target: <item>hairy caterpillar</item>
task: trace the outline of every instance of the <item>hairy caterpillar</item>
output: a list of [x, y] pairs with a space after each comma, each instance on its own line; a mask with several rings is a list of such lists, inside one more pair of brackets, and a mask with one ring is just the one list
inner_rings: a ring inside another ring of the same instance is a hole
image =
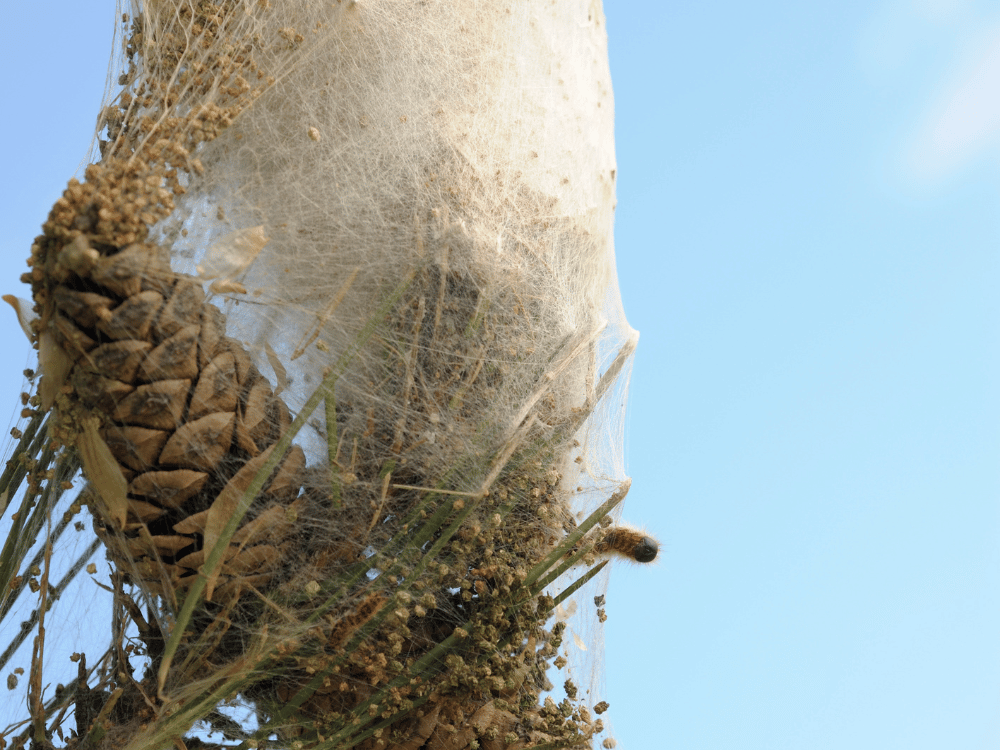
[[657, 540], [640, 530], [627, 526], [617, 526], [609, 529], [594, 547], [595, 552], [601, 555], [616, 555], [640, 563], [649, 563], [654, 561], [658, 555], [659, 545]]

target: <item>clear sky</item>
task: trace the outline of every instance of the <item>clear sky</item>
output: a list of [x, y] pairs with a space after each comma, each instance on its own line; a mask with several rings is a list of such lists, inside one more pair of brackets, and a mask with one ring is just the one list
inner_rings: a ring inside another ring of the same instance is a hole
[[[634, 480], [624, 515], [659, 536], [663, 546], [658, 566], [615, 569], [608, 595], [606, 679], [615, 737], [628, 750], [1000, 748], [1000, 182], [1000, 3], [969, 0], [870, 0], [866, 2], [671, 3], [609, 0], [606, 8], [616, 100], [618, 167], [617, 254], [625, 310], [642, 335], [634, 367], [628, 425], [628, 469]], [[111, 1], [54, 0], [39, 10], [18, 2], [5, 11], [6, 116], [0, 126], [8, 151], [2, 202], [1, 291], [27, 295], [16, 281], [38, 226], [87, 151], [103, 88], [114, 15]], [[13, 406], [29, 351], [11, 314], [0, 332], [5, 357], [0, 378]]]

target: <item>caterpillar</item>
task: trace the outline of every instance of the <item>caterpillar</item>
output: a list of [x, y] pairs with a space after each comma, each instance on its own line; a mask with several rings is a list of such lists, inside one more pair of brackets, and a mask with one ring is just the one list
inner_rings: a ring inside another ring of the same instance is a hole
[[616, 555], [640, 563], [649, 563], [654, 561], [658, 555], [659, 545], [658, 541], [642, 531], [635, 528], [623, 525], [610, 528], [597, 543], [594, 548], [595, 552], [601, 555]]

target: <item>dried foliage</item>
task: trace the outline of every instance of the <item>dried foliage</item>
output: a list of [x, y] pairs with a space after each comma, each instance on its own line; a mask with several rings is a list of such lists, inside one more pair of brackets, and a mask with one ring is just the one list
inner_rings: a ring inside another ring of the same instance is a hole
[[[620, 419], [634, 339], [620, 312], [610, 237], [615, 177], [602, 13], [586, 2], [540, 11], [528, 3], [487, 10], [468, 2], [271, 3], [246, 0], [150, 0], [123, 14], [124, 60], [117, 93], [101, 114], [100, 157], [57, 201], [29, 258], [34, 317], [27, 324], [38, 347], [41, 376], [17, 456], [0, 482], [5, 493], [27, 485], [0, 572], [17, 588], [37, 579], [41, 594], [28, 696], [30, 720], [8, 743], [93, 748], [193, 746], [192, 726], [204, 722], [242, 746], [416, 749], [590, 747], [604, 729], [592, 690], [564, 679], [562, 702], [544, 696], [566, 659], [564, 606], [591, 584], [612, 552], [643, 563], [656, 557], [655, 541], [611, 520], [629, 485], [621, 471]], [[63, 523], [85, 504], [113, 569], [113, 644], [97, 672], [80, 657], [76, 681], [47, 700], [41, 674], [53, 529], [34, 568], [19, 566], [79, 466], [88, 483]], [[219, 708], [237, 699], [254, 708], [260, 729], [234, 726]], [[130, 627], [142, 646], [124, 644]]]

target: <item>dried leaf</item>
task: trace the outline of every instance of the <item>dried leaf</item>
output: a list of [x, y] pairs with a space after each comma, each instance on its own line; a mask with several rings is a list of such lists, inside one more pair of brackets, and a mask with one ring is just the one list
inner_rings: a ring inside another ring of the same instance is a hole
[[97, 490], [102, 501], [102, 514], [105, 518], [110, 519], [120, 528], [124, 527], [128, 510], [127, 483], [109, 447], [98, 432], [99, 420], [87, 418], [84, 422], [82, 432], [78, 435], [76, 443], [88, 482]]
[[236, 425], [236, 445], [242, 450], [252, 457], [256, 456], [260, 453], [260, 449], [251, 437], [242, 418], [238, 418]]
[[267, 406], [272, 398], [272, 391], [267, 381], [262, 378], [253, 385], [247, 395], [243, 421], [251, 438], [259, 445], [267, 436], [270, 430], [270, 424], [267, 418]]
[[221, 278], [234, 277], [246, 271], [269, 240], [264, 233], [264, 226], [259, 226], [237, 230], [224, 235], [208, 248], [204, 258], [197, 268], [199, 276], [206, 280]]
[[33, 303], [29, 300], [19, 298], [9, 294], [2, 296], [2, 299], [12, 306], [17, 316], [19, 324], [30, 342], [32, 339], [31, 322], [39, 317], [33, 311]]
[[[245, 492], [250, 485], [254, 477], [270, 456], [273, 450], [272, 446], [246, 463], [229, 481], [213, 502], [209, 509], [209, 513], [204, 534], [206, 548], [211, 549], [219, 538], [223, 529], [230, 519], [241, 507], [241, 501]], [[253, 498], [247, 498], [245, 502], [247, 507]]]
[[46, 331], [39, 335], [39, 367], [42, 377], [39, 387], [40, 406], [44, 410], [48, 410], [54, 402], [73, 365], [73, 360], [57, 342], [52, 334]]
[[248, 291], [244, 285], [230, 279], [220, 279], [212, 282], [209, 286], [209, 291], [214, 294], [247, 294]]
[[569, 601], [565, 607], [561, 604], [557, 605], [555, 609], [555, 620], [558, 622], [566, 621], [577, 611], [577, 604], [575, 599]]
[[275, 374], [277, 385], [273, 395], [276, 397], [286, 388], [288, 383], [287, 372], [280, 359], [267, 340], [265, 338], [264, 343], [265, 352], [269, 362]]
[[[219, 541], [225, 527], [233, 516], [245, 510], [253, 499], [243, 497], [255, 476], [270, 456], [274, 448], [273, 445], [246, 463], [229, 481], [213, 502], [209, 510], [204, 532], [204, 550], [211, 551]], [[205, 598], [210, 601], [216, 580], [220, 571], [218, 567], [214, 570], [205, 572], [208, 579], [205, 591]]]
[[294, 445], [291, 449], [271, 483], [266, 488], [266, 492], [273, 495], [286, 502], [292, 500], [298, 493], [301, 486], [301, 480], [300, 475], [305, 466], [306, 462], [304, 451], [300, 446]]
[[241, 548], [265, 536], [279, 539], [286, 534], [291, 525], [288, 518], [287, 508], [276, 504], [239, 528], [232, 538], [231, 543], [240, 545]]

